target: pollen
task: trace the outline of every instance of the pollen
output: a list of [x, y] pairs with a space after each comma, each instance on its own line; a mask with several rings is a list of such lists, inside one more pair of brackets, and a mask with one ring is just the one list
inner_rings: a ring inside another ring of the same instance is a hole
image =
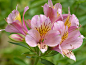
[[66, 39], [67, 39], [68, 35], [68, 30], [67, 33], [66, 31], [62, 37], [60, 44]]
[[21, 24], [21, 18], [20, 13], [16, 15], [15, 20], [19, 20]]
[[70, 17], [68, 16], [66, 21], [64, 25], [66, 26], [67, 24], [68, 28], [71, 26], [71, 22], [69, 20]]
[[45, 23], [43, 24], [38, 28], [35, 29], [40, 33], [40, 35], [41, 37], [45, 35], [47, 32], [51, 30], [51, 27], [49, 25], [45, 25]]

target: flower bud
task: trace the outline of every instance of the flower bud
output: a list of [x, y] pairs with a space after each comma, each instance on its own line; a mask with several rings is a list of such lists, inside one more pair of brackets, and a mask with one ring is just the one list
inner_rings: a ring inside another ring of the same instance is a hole
[[13, 34], [9, 36], [10, 39], [17, 42], [21, 42], [24, 41], [24, 37], [18, 34]]

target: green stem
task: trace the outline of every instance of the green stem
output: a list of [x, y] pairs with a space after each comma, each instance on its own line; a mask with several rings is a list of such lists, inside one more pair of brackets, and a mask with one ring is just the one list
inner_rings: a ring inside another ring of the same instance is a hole
[[39, 60], [39, 57], [37, 57], [35, 61], [34, 65], [38, 65], [37, 64]]

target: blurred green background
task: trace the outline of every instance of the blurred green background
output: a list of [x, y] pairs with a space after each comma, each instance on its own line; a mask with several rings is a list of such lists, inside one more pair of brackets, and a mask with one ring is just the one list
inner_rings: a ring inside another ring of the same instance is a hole
[[[12, 10], [16, 9], [17, 3], [18, 5], [18, 11], [20, 12], [21, 16], [22, 17], [24, 9], [24, 7], [29, 6], [29, 10], [27, 11], [25, 15], [25, 19], [30, 19], [35, 15], [43, 14], [43, 10], [42, 6], [49, 1], [45, 0], [0, 0], [0, 29], [4, 29], [5, 28], [7, 24], [5, 20], [3, 19], [6, 18], [12, 11]], [[8, 36], [11, 34], [4, 31], [3, 31], [1, 32], [0, 33], [0, 65], [33, 65], [34, 61], [35, 60], [26, 58], [26, 56], [21, 53], [23, 53], [28, 51], [27, 49], [20, 46], [15, 45], [8, 43], [9, 39]], [[70, 7], [71, 14], [75, 14], [79, 20], [79, 21], [82, 26], [80, 29], [81, 34], [85, 36], [86, 38], [86, 0], [52, 0], [53, 4], [57, 3], [61, 3], [62, 5], [63, 13], [66, 13], [67, 15], [68, 11], [68, 7]], [[57, 54], [57, 55], [51, 57], [47, 57], [46, 59], [53, 62], [56, 65], [86, 65], [86, 40], [85, 38], [81, 47], [75, 50], [73, 50], [74, 53], [76, 57], [76, 62], [66, 57], [63, 58], [61, 54]], [[42, 65], [40, 61], [38, 64], [38, 65]]]

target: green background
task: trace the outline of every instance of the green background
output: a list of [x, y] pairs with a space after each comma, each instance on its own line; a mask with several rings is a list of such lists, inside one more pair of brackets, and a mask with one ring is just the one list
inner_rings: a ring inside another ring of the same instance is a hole
[[[16, 9], [17, 3], [18, 5], [18, 11], [20, 12], [21, 16], [22, 17], [24, 9], [24, 7], [29, 6], [29, 10], [26, 12], [25, 16], [25, 20], [30, 19], [35, 15], [43, 14], [43, 10], [42, 6], [49, 1], [45, 0], [0, 0], [0, 29], [4, 29], [6, 27], [7, 23], [4, 19], [5, 18], [12, 12], [12, 10]], [[20, 46], [15, 45], [8, 43], [9, 39], [8, 36], [11, 34], [4, 31], [3, 31], [1, 32], [0, 33], [0, 65], [33, 65], [34, 61], [34, 59], [30, 59], [26, 58], [26, 56], [21, 53], [23, 53], [28, 51], [27, 49]], [[61, 3], [62, 7], [62, 11], [64, 15], [64, 13], [67, 14], [68, 12], [68, 7], [70, 7], [70, 10], [71, 14], [75, 14], [79, 20], [79, 23], [83, 26], [80, 29], [81, 34], [85, 36], [83, 37], [86, 37], [86, 0], [52, 0], [53, 4], [57, 3]], [[61, 54], [57, 54], [57, 55], [51, 57], [47, 57], [46, 59], [52, 62], [56, 65], [86, 65], [86, 39], [84, 39], [83, 42], [82, 46], [79, 48], [75, 50], [73, 50], [74, 53], [76, 57], [76, 62], [66, 57], [63, 58]], [[39, 61], [38, 65], [42, 65], [40, 61]]]

